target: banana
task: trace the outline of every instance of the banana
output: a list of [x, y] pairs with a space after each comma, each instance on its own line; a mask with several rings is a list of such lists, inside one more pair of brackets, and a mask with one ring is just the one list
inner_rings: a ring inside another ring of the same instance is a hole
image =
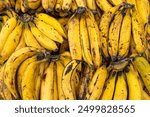
[[77, 4], [78, 8], [86, 8], [86, 1], [84, 0], [75, 0], [76, 4]]
[[16, 73], [17, 70], [19, 65], [25, 60], [29, 57], [30, 57], [37, 53], [38, 52], [39, 52], [41, 51], [37, 49], [32, 47], [25, 47], [16, 51], [11, 55], [7, 61], [5, 68], [4, 75], [4, 81], [6, 85], [16, 100], [17, 99], [19, 98], [18, 92], [15, 85], [16, 83], [15, 77]]
[[26, 45], [24, 37], [24, 30], [23, 30], [21, 35], [20, 40], [15, 50], [15, 51], [20, 49], [24, 47], [26, 47]]
[[44, 13], [38, 13], [40, 14], [36, 14], [36, 17], [40, 20], [50, 25], [61, 35], [65, 38], [67, 38], [67, 36], [61, 24], [54, 18]]
[[85, 15], [81, 16], [80, 21], [80, 33], [81, 45], [84, 62], [85, 60], [89, 65], [93, 65], [91, 53], [90, 48], [90, 42], [89, 38], [88, 33], [86, 22], [85, 16], [83, 16]]
[[143, 81], [145, 86], [150, 93], [150, 74], [149, 73], [150, 69], [150, 65], [147, 60], [143, 57], [135, 57], [134, 61], [133, 62], [133, 63], [135, 67], [139, 73]]
[[40, 67], [38, 73], [35, 74], [39, 76], [36, 77], [35, 88], [35, 99], [38, 100], [40, 99], [40, 93], [42, 80], [44, 73], [44, 72], [48, 65], [48, 62], [44, 63], [46, 62], [42, 63], [41, 62]]
[[37, 61], [35, 61], [29, 64], [25, 70], [23, 75], [22, 78], [21, 87], [22, 95], [22, 99], [25, 100], [34, 100], [36, 99], [35, 92], [35, 79], [34, 75], [36, 70], [40, 64], [41, 63], [45, 62], [46, 61], [44, 58], [43, 60]]
[[112, 20], [116, 12], [117, 11], [118, 11], [121, 6], [119, 5], [116, 6], [111, 8], [107, 11], [105, 12], [104, 13], [101, 18], [99, 28], [101, 33], [100, 34], [101, 43], [102, 47], [102, 51], [105, 58], [108, 59], [109, 57], [108, 46], [108, 42], [109, 34], [108, 36], [109, 32], [109, 27]]
[[51, 62], [46, 70], [44, 74], [44, 78], [42, 80], [41, 90], [41, 94], [42, 94], [40, 98], [42, 100], [54, 100], [54, 70], [53, 72], [55, 65], [54, 67], [54, 62]]
[[56, 0], [49, 0], [48, 3], [50, 13], [52, 10], [53, 12], [56, 2]]
[[62, 9], [64, 12], [68, 12], [71, 8], [71, 6], [72, 0], [63, 0]]
[[40, 6], [41, 2], [41, 0], [28, 0], [28, 7], [31, 9], [36, 9]]
[[119, 38], [119, 37], [121, 26], [123, 20], [123, 16], [125, 11], [124, 10], [126, 9], [122, 8], [124, 9], [120, 9], [122, 10], [120, 11], [115, 15], [114, 19], [111, 24], [110, 26], [109, 33], [108, 48], [109, 53], [111, 57], [112, 61], [116, 61], [117, 60], [117, 56], [119, 43], [118, 44]]
[[57, 71], [57, 81], [58, 95], [58, 99], [61, 100], [65, 100], [65, 98], [62, 88], [62, 77], [64, 69], [64, 65], [59, 61], [56, 61]]
[[98, 100], [100, 97], [102, 93], [103, 88], [108, 75], [107, 70], [105, 65], [102, 66], [95, 71], [97, 72], [95, 72], [91, 81], [88, 87], [88, 91], [87, 91], [85, 99], [90, 100]]
[[[142, 18], [143, 23], [146, 24], [148, 23], [148, 18], [150, 13], [149, 8], [150, 7], [149, 4], [149, 0], [136, 0], [136, 4], [138, 12], [139, 13], [141, 18]], [[141, 11], [141, 9], [142, 9], [142, 10]]]
[[110, 75], [107, 81], [106, 82], [105, 87], [104, 85], [104, 90], [100, 99], [103, 100], [112, 100], [113, 98], [113, 96], [115, 88], [115, 84], [117, 76], [117, 72], [116, 71], [112, 71], [110, 74]]
[[55, 9], [58, 13], [59, 12], [62, 10], [62, 6], [63, 0], [58, 0], [56, 2]]
[[96, 0], [96, 3], [99, 8], [105, 12], [111, 8], [113, 6], [106, 0]]
[[138, 53], [139, 54], [145, 53], [144, 52], [146, 48], [146, 44], [145, 46], [146, 40], [144, 33], [144, 26], [141, 21], [140, 18], [139, 14], [134, 9], [131, 15], [132, 15], [132, 29], [133, 37], [135, 44], [135, 48]]
[[130, 64], [128, 68], [127, 68], [125, 72], [127, 81], [128, 88], [129, 90], [129, 94], [128, 99], [131, 100], [141, 100], [142, 98], [142, 91], [140, 86], [139, 77], [137, 71], [134, 70], [136, 69], [134, 69], [132, 64]]
[[113, 6], [114, 4], [114, 6], [122, 3], [126, 1], [124, 0], [108, 0]]
[[17, 25], [13, 31], [12, 31], [8, 37], [6, 43], [5, 41], [5, 45], [4, 45], [2, 50], [0, 54], [1, 58], [0, 60], [0, 64], [1, 64], [6, 61], [15, 50], [20, 40], [21, 35], [23, 27], [23, 23], [19, 23], [21, 24], [17, 24]]
[[21, 9], [21, 0], [16, 0], [15, 6], [15, 10], [18, 14]]
[[31, 57], [26, 59], [27, 60], [23, 61], [23, 64], [22, 62], [18, 69], [17, 74], [17, 89], [21, 97], [22, 97], [22, 89], [21, 91], [22, 78], [26, 69], [29, 64], [36, 61], [37, 60], [37, 56], [35, 55]]
[[118, 58], [119, 60], [125, 58], [128, 54], [130, 45], [131, 33], [131, 18], [129, 9], [126, 13], [126, 14], [123, 19], [120, 33], [119, 43]]
[[39, 43], [41, 45], [45, 48], [49, 50], [57, 51], [58, 49], [58, 48], [55, 42], [49, 38], [41, 32], [40, 31], [35, 25], [34, 23], [30, 22], [29, 25], [32, 33], [35, 37]]
[[25, 13], [28, 11], [28, 0], [21, 0], [21, 10], [24, 14]]
[[52, 26], [45, 23], [45, 22], [38, 20], [34, 20], [34, 22], [38, 29], [44, 34], [52, 40], [57, 42], [62, 43], [63, 42], [63, 38]]
[[41, 49], [40, 48], [42, 49], [41, 45], [38, 43], [36, 39], [31, 32], [30, 28], [29, 30], [29, 25], [27, 24], [25, 24], [24, 35], [23, 34], [26, 45], [30, 47], [30, 46], [33, 47]]
[[90, 43], [91, 51], [92, 59], [95, 66], [96, 67], [98, 68], [102, 63], [102, 59], [100, 47], [101, 46], [100, 43], [100, 35], [99, 31], [98, 26], [94, 18], [94, 16], [92, 12], [91, 11], [87, 11], [86, 14], [85, 20], [86, 18], [86, 23], [88, 31]]
[[68, 38], [70, 51], [72, 59], [82, 60], [82, 51], [81, 46], [80, 35], [79, 31], [80, 33], [79, 26], [79, 17], [78, 15], [74, 15], [69, 19], [68, 24]]
[[72, 100], [76, 99], [76, 97], [73, 92], [71, 84], [72, 78], [73, 73], [75, 72], [77, 67], [78, 67], [79, 64], [80, 66], [80, 61], [78, 60], [72, 60], [72, 61], [68, 63], [63, 72], [62, 79], [62, 89], [66, 100]]
[[0, 54], [6, 42], [8, 37], [9, 37], [9, 34], [13, 31], [17, 24], [17, 21], [15, 17], [13, 17], [9, 19], [8, 20], [4, 25], [1, 30], [0, 35]]
[[88, 8], [93, 11], [96, 11], [97, 7], [96, 9], [96, 4], [95, 0], [86, 0], [87, 8]]
[[116, 83], [114, 94], [113, 100], [126, 100], [127, 98], [128, 91], [127, 90], [127, 85], [125, 79], [125, 74], [122, 72], [118, 72], [118, 77]]
[[49, 6], [49, 0], [41, 0], [42, 6], [45, 10], [48, 10]]

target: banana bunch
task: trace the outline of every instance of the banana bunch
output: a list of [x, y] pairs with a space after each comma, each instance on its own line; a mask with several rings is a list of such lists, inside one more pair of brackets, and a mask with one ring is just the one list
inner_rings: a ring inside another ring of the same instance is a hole
[[81, 60], [83, 59], [88, 65], [93, 66], [97, 68], [102, 64], [101, 48], [100, 39], [100, 35], [97, 23], [94, 16], [90, 10], [88, 10], [83, 15], [77, 14], [75, 14], [69, 19], [68, 24], [68, 37], [69, 47], [72, 59]]

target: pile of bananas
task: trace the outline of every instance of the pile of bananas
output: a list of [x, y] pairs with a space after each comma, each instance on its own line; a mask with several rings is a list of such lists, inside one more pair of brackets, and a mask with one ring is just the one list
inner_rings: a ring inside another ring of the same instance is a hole
[[150, 100], [150, 4], [149, 0], [0, 0], [0, 99], [7, 100]]

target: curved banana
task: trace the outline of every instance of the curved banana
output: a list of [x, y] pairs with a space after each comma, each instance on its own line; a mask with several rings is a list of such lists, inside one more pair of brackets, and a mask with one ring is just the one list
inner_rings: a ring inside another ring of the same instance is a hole
[[1, 30], [0, 35], [0, 52], [1, 52], [6, 42], [8, 37], [9, 37], [9, 34], [13, 31], [17, 24], [17, 21], [15, 17], [13, 17], [9, 19], [8, 20], [4, 25]]
[[83, 14], [80, 19], [80, 33], [81, 45], [84, 62], [85, 60], [89, 65], [93, 65], [91, 53], [90, 48], [90, 42], [89, 38], [88, 33], [86, 22], [85, 16]]
[[82, 54], [81, 43], [79, 26], [80, 26], [79, 23], [79, 16], [77, 15], [73, 15], [68, 22], [68, 38], [70, 51], [72, 59], [82, 60]]
[[115, 89], [115, 85], [117, 77], [117, 72], [116, 71], [112, 71], [110, 74], [110, 75], [107, 81], [106, 82], [105, 87], [104, 85], [104, 90], [100, 99], [103, 100], [112, 100], [113, 98], [114, 91]]
[[79, 64], [80, 66], [80, 61], [78, 60], [72, 60], [72, 61], [68, 63], [64, 70], [62, 78], [62, 89], [66, 100], [72, 100], [76, 99], [76, 96], [75, 96], [73, 91], [72, 88], [71, 84], [72, 78], [73, 73], [75, 72], [77, 67], [78, 67]]
[[44, 74], [44, 78], [42, 79], [41, 90], [41, 94], [42, 94], [40, 98], [42, 100], [54, 100], [54, 69], [55, 65], [54, 67], [54, 62], [51, 62], [46, 70]]
[[30, 47], [30, 46], [33, 47], [41, 49], [40, 48], [42, 49], [44, 47], [41, 47], [41, 46], [37, 41], [35, 37], [33, 35], [30, 29], [29, 30], [29, 25], [27, 24], [25, 24], [24, 35], [23, 34], [26, 45]]
[[126, 100], [127, 98], [128, 91], [127, 90], [127, 84], [125, 80], [125, 74], [122, 72], [118, 72], [118, 77], [116, 83], [114, 94], [113, 100]]
[[85, 99], [90, 100], [98, 100], [100, 97], [102, 93], [103, 88], [106, 80], [108, 76], [107, 70], [105, 65], [102, 66], [95, 71], [97, 72], [95, 72], [91, 81], [88, 87], [88, 91], [87, 91]]
[[57, 71], [57, 79], [58, 93], [58, 99], [61, 100], [65, 100], [65, 98], [62, 88], [62, 77], [64, 69], [64, 65], [59, 61], [56, 61]]
[[32, 33], [39, 43], [41, 45], [43, 45], [41, 46], [49, 50], [57, 51], [58, 49], [58, 48], [55, 42], [42, 33], [35, 25], [34, 23], [30, 22], [29, 25]]
[[133, 38], [135, 43], [135, 47], [136, 51], [140, 54], [144, 53], [144, 52], [146, 48], [146, 41], [144, 33], [144, 25], [142, 23], [140, 19], [140, 17], [137, 11], [133, 10], [132, 15], [131, 13], [132, 17], [132, 28]]
[[15, 50], [20, 40], [20, 39], [22, 32], [23, 27], [23, 23], [19, 23], [21, 24], [17, 24], [17, 26], [15, 28], [10, 34], [7, 39], [7, 41], [6, 41], [4, 46], [3, 47], [2, 51], [0, 53], [1, 58], [0, 59], [0, 64], [1, 64], [7, 60]]
[[102, 48], [101, 47], [104, 56], [107, 60], [109, 58], [108, 45], [108, 40], [109, 36], [108, 38], [109, 34], [108, 36], [109, 32], [109, 27], [112, 20], [116, 12], [117, 11], [118, 11], [121, 6], [119, 5], [116, 6], [111, 8], [107, 11], [103, 13], [105, 14], [102, 15], [99, 27], [100, 31], [100, 37]]
[[38, 13], [40, 14], [36, 14], [36, 17], [40, 20], [50, 25], [59, 33], [65, 38], [67, 38], [67, 36], [61, 24], [54, 18], [44, 13]]
[[105, 12], [111, 8], [113, 6], [106, 0], [96, 0], [96, 3], [99, 8]]
[[139, 77], [137, 71], [134, 70], [136, 69], [134, 69], [132, 64], [130, 64], [128, 68], [129, 69], [126, 69], [125, 73], [126, 75], [127, 83], [129, 91], [129, 94], [128, 99], [131, 100], [141, 100], [142, 98], [142, 92], [139, 80]]
[[133, 63], [135, 67], [138, 71], [145, 85], [149, 92], [150, 94], [150, 73], [149, 75], [150, 71], [150, 65], [147, 60], [143, 57], [135, 57], [134, 61], [133, 62]]
[[140, 16], [141, 17], [144, 24], [147, 24], [148, 22], [148, 18], [150, 13], [149, 8], [150, 7], [149, 4], [149, 0], [136, 0], [136, 4], [138, 12], [139, 12]]
[[21, 86], [22, 94], [22, 99], [25, 100], [34, 100], [36, 99], [35, 92], [35, 79], [34, 75], [37, 68], [40, 64], [41, 63], [45, 62], [45, 59], [39, 61], [35, 61], [29, 64], [25, 70], [23, 75], [22, 78]]
[[111, 57], [112, 61], [116, 61], [117, 60], [117, 56], [119, 43], [118, 44], [119, 38], [119, 37], [121, 26], [123, 20], [124, 10], [126, 9], [122, 8], [124, 9], [120, 9], [122, 10], [120, 11], [114, 16], [114, 20], [112, 22], [110, 26], [109, 33], [108, 48], [109, 53]]
[[22, 89], [21, 91], [22, 78], [26, 69], [29, 64], [37, 60], [37, 56], [35, 55], [31, 57], [26, 59], [27, 60], [23, 61], [23, 64], [22, 62], [17, 71], [17, 89], [21, 97], [22, 97]]
[[52, 26], [47, 24], [48, 23], [42, 22], [44, 21], [34, 19], [34, 22], [38, 29], [44, 34], [52, 40], [57, 42], [62, 43], [63, 42], [63, 38]]
[[25, 47], [16, 51], [11, 55], [7, 61], [5, 68], [4, 75], [4, 81], [10, 91], [16, 100], [17, 99], [19, 98], [18, 90], [17, 92], [16, 86], [16, 84], [15, 86], [16, 82], [15, 78], [16, 72], [18, 68], [18, 67], [23, 61], [27, 59], [27, 58], [32, 56], [38, 52], [41, 52], [35, 48], [31, 47]]
[[96, 22], [94, 18], [94, 16], [92, 12], [91, 11], [87, 11], [85, 15], [86, 23], [88, 31], [90, 43], [91, 51], [92, 59], [95, 66], [96, 67], [98, 68], [102, 63], [101, 49], [99, 48], [101, 47], [100, 40], [100, 34], [97, 23]]
[[130, 45], [131, 33], [131, 18], [129, 9], [126, 13], [126, 14], [123, 19], [121, 28], [119, 42], [118, 57], [119, 60], [125, 58], [128, 54]]

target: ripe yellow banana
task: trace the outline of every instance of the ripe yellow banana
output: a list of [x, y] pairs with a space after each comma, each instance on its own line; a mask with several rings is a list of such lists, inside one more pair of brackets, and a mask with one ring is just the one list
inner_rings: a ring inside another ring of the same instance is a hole
[[78, 60], [72, 60], [72, 61], [68, 63], [64, 70], [62, 78], [62, 89], [66, 100], [72, 100], [76, 99], [76, 97], [73, 92], [71, 84], [72, 78], [73, 73], [75, 72], [77, 67], [78, 67], [79, 64], [80, 66], [80, 61]]
[[130, 45], [131, 33], [131, 18], [129, 9], [126, 13], [126, 14], [123, 19], [120, 33], [119, 43], [118, 58], [119, 60], [125, 58], [128, 54]]
[[113, 6], [106, 0], [96, 0], [96, 3], [99, 8], [105, 12], [111, 8]]
[[126, 100], [127, 98], [128, 91], [127, 90], [127, 84], [125, 80], [125, 74], [122, 72], [118, 72], [118, 77], [116, 83], [114, 94], [113, 100]]
[[8, 37], [9, 37], [9, 34], [13, 31], [17, 24], [17, 21], [15, 17], [13, 17], [9, 19], [8, 20], [4, 25], [1, 30], [0, 35], [0, 52], [1, 52], [6, 42]]
[[97, 7], [96, 9], [96, 4], [95, 0], [86, 0], [87, 8], [88, 8], [93, 11], [96, 11]]
[[40, 64], [41, 63], [45, 61], [46, 60], [42, 60], [38, 61], [35, 61], [29, 64], [25, 70], [23, 75], [22, 78], [21, 86], [22, 94], [22, 99], [25, 100], [34, 100], [36, 99], [35, 92], [35, 79], [34, 75], [36, 70]]
[[81, 16], [80, 21], [80, 33], [81, 45], [83, 57], [84, 61], [90, 65], [93, 65], [91, 53], [90, 48], [90, 42], [87, 28], [85, 16], [83, 16], [85, 15]]
[[139, 13], [137, 11], [133, 10], [132, 15], [132, 28], [133, 38], [135, 43], [135, 47], [136, 51], [140, 54], [144, 53], [144, 52], [146, 48], [145, 42], [146, 44], [146, 39], [144, 33], [144, 26], [140, 19]]
[[57, 69], [57, 80], [58, 94], [58, 99], [60, 100], [64, 100], [65, 98], [62, 88], [62, 77], [64, 69], [64, 65], [59, 61], [56, 61]]
[[118, 5], [116, 6], [111, 8], [107, 11], [103, 13], [105, 14], [102, 15], [99, 27], [101, 33], [100, 34], [101, 43], [102, 47], [102, 51], [105, 58], [108, 59], [109, 58], [108, 47], [108, 40], [109, 36], [108, 38], [109, 31], [109, 27], [112, 20], [116, 12], [117, 10], [118, 12], [118, 9], [122, 6]]
[[79, 16], [77, 15], [73, 15], [70, 19], [68, 23], [68, 38], [70, 50], [71, 55], [72, 59], [82, 60], [82, 52], [81, 45], [80, 32], [79, 25], [80, 27], [79, 22]]
[[117, 60], [117, 56], [119, 43], [118, 44], [119, 38], [119, 37], [121, 26], [123, 20], [124, 10], [126, 9], [122, 9], [122, 10], [118, 12], [115, 16], [113, 21], [112, 22], [110, 26], [109, 33], [108, 48], [109, 53], [111, 57], [112, 61], [116, 61]]
[[36, 20], [35, 18], [34, 22], [38, 29], [44, 34], [52, 40], [57, 42], [62, 43], [63, 41], [63, 37], [50, 25], [40, 20]]
[[26, 45], [30, 47], [30, 46], [32, 47], [39, 48], [43, 48], [41, 46], [33, 35], [30, 29], [29, 30], [29, 25], [27, 24], [25, 24], [24, 35], [24, 37]]
[[107, 81], [106, 80], [106, 84], [105, 84], [103, 93], [100, 99], [103, 100], [112, 100], [113, 99], [113, 95], [114, 93], [116, 80], [117, 76], [117, 72], [116, 71], [112, 71], [110, 74], [110, 75]]
[[108, 75], [107, 70], [105, 65], [102, 66], [95, 71], [97, 72], [95, 72], [91, 81], [88, 87], [88, 91], [87, 91], [85, 99], [90, 100], [98, 100], [100, 97], [102, 93], [103, 88]]
[[40, 99], [43, 100], [54, 100], [54, 69], [55, 65], [54, 67], [54, 62], [51, 62], [46, 70], [44, 74], [44, 78], [42, 79], [41, 90], [41, 94], [40, 97], [41, 95]]
[[149, 0], [136, 0], [136, 4], [138, 12], [139, 12], [140, 16], [141, 17], [144, 24], [147, 24], [148, 22], [148, 18], [150, 13], [149, 8], [150, 7], [149, 4]]
[[139, 80], [139, 77], [137, 71], [134, 70], [136, 69], [134, 69], [132, 64], [130, 64], [130, 66], [126, 69], [125, 73], [126, 71], [125, 75], [126, 74], [128, 88], [129, 90], [129, 94], [128, 99], [131, 100], [141, 100], [142, 98], [142, 92]]
[[133, 62], [133, 63], [135, 67], [138, 71], [146, 87], [149, 92], [150, 92], [150, 73], [149, 75], [150, 71], [150, 65], [147, 60], [143, 57], [136, 57]]
[[36, 14], [36, 17], [40, 20], [50, 25], [60, 34], [65, 38], [67, 38], [66, 34], [61, 24], [54, 18], [44, 13], [38, 13], [40, 14]]
[[33, 62], [37, 60], [37, 56], [35, 55], [31, 57], [26, 59], [23, 63], [22, 62], [18, 69], [17, 74], [17, 89], [21, 97], [22, 97], [22, 92], [21, 88], [22, 80], [23, 75], [28, 65]]
[[28, 0], [28, 7], [31, 9], [36, 9], [40, 6], [41, 2], [41, 0]]
[[19, 23], [21, 24], [18, 24], [15, 28], [10, 34], [8, 37], [6, 43], [5, 41], [5, 45], [4, 45], [2, 50], [0, 54], [1, 58], [0, 59], [0, 64], [1, 64], [6, 61], [15, 50], [20, 40], [21, 35], [23, 27], [23, 23]]
[[63, 0], [62, 9], [64, 12], [68, 12], [71, 8], [71, 6], [72, 0]]
[[86, 18], [85, 16], [86, 22], [86, 23], [88, 31], [90, 43], [91, 51], [92, 59], [95, 66], [96, 67], [98, 68], [102, 63], [101, 49], [99, 48], [101, 47], [100, 42], [100, 34], [97, 23], [96, 22], [94, 18], [94, 16], [92, 12], [91, 11], [87, 11], [86, 14]]
[[16, 51], [11, 55], [7, 61], [5, 68], [4, 75], [4, 81], [10, 91], [16, 100], [17, 98], [18, 100], [19, 96], [18, 92], [16, 88], [16, 82], [15, 78], [16, 72], [18, 68], [18, 67], [23, 61], [27, 59], [27, 58], [32, 56], [38, 52], [41, 52], [37, 49], [32, 47], [25, 47]]
[[58, 49], [58, 48], [55, 42], [42, 33], [35, 25], [36, 24], [29, 22], [31, 23], [29, 23], [32, 34], [33, 34], [41, 46], [49, 50], [57, 51]]

